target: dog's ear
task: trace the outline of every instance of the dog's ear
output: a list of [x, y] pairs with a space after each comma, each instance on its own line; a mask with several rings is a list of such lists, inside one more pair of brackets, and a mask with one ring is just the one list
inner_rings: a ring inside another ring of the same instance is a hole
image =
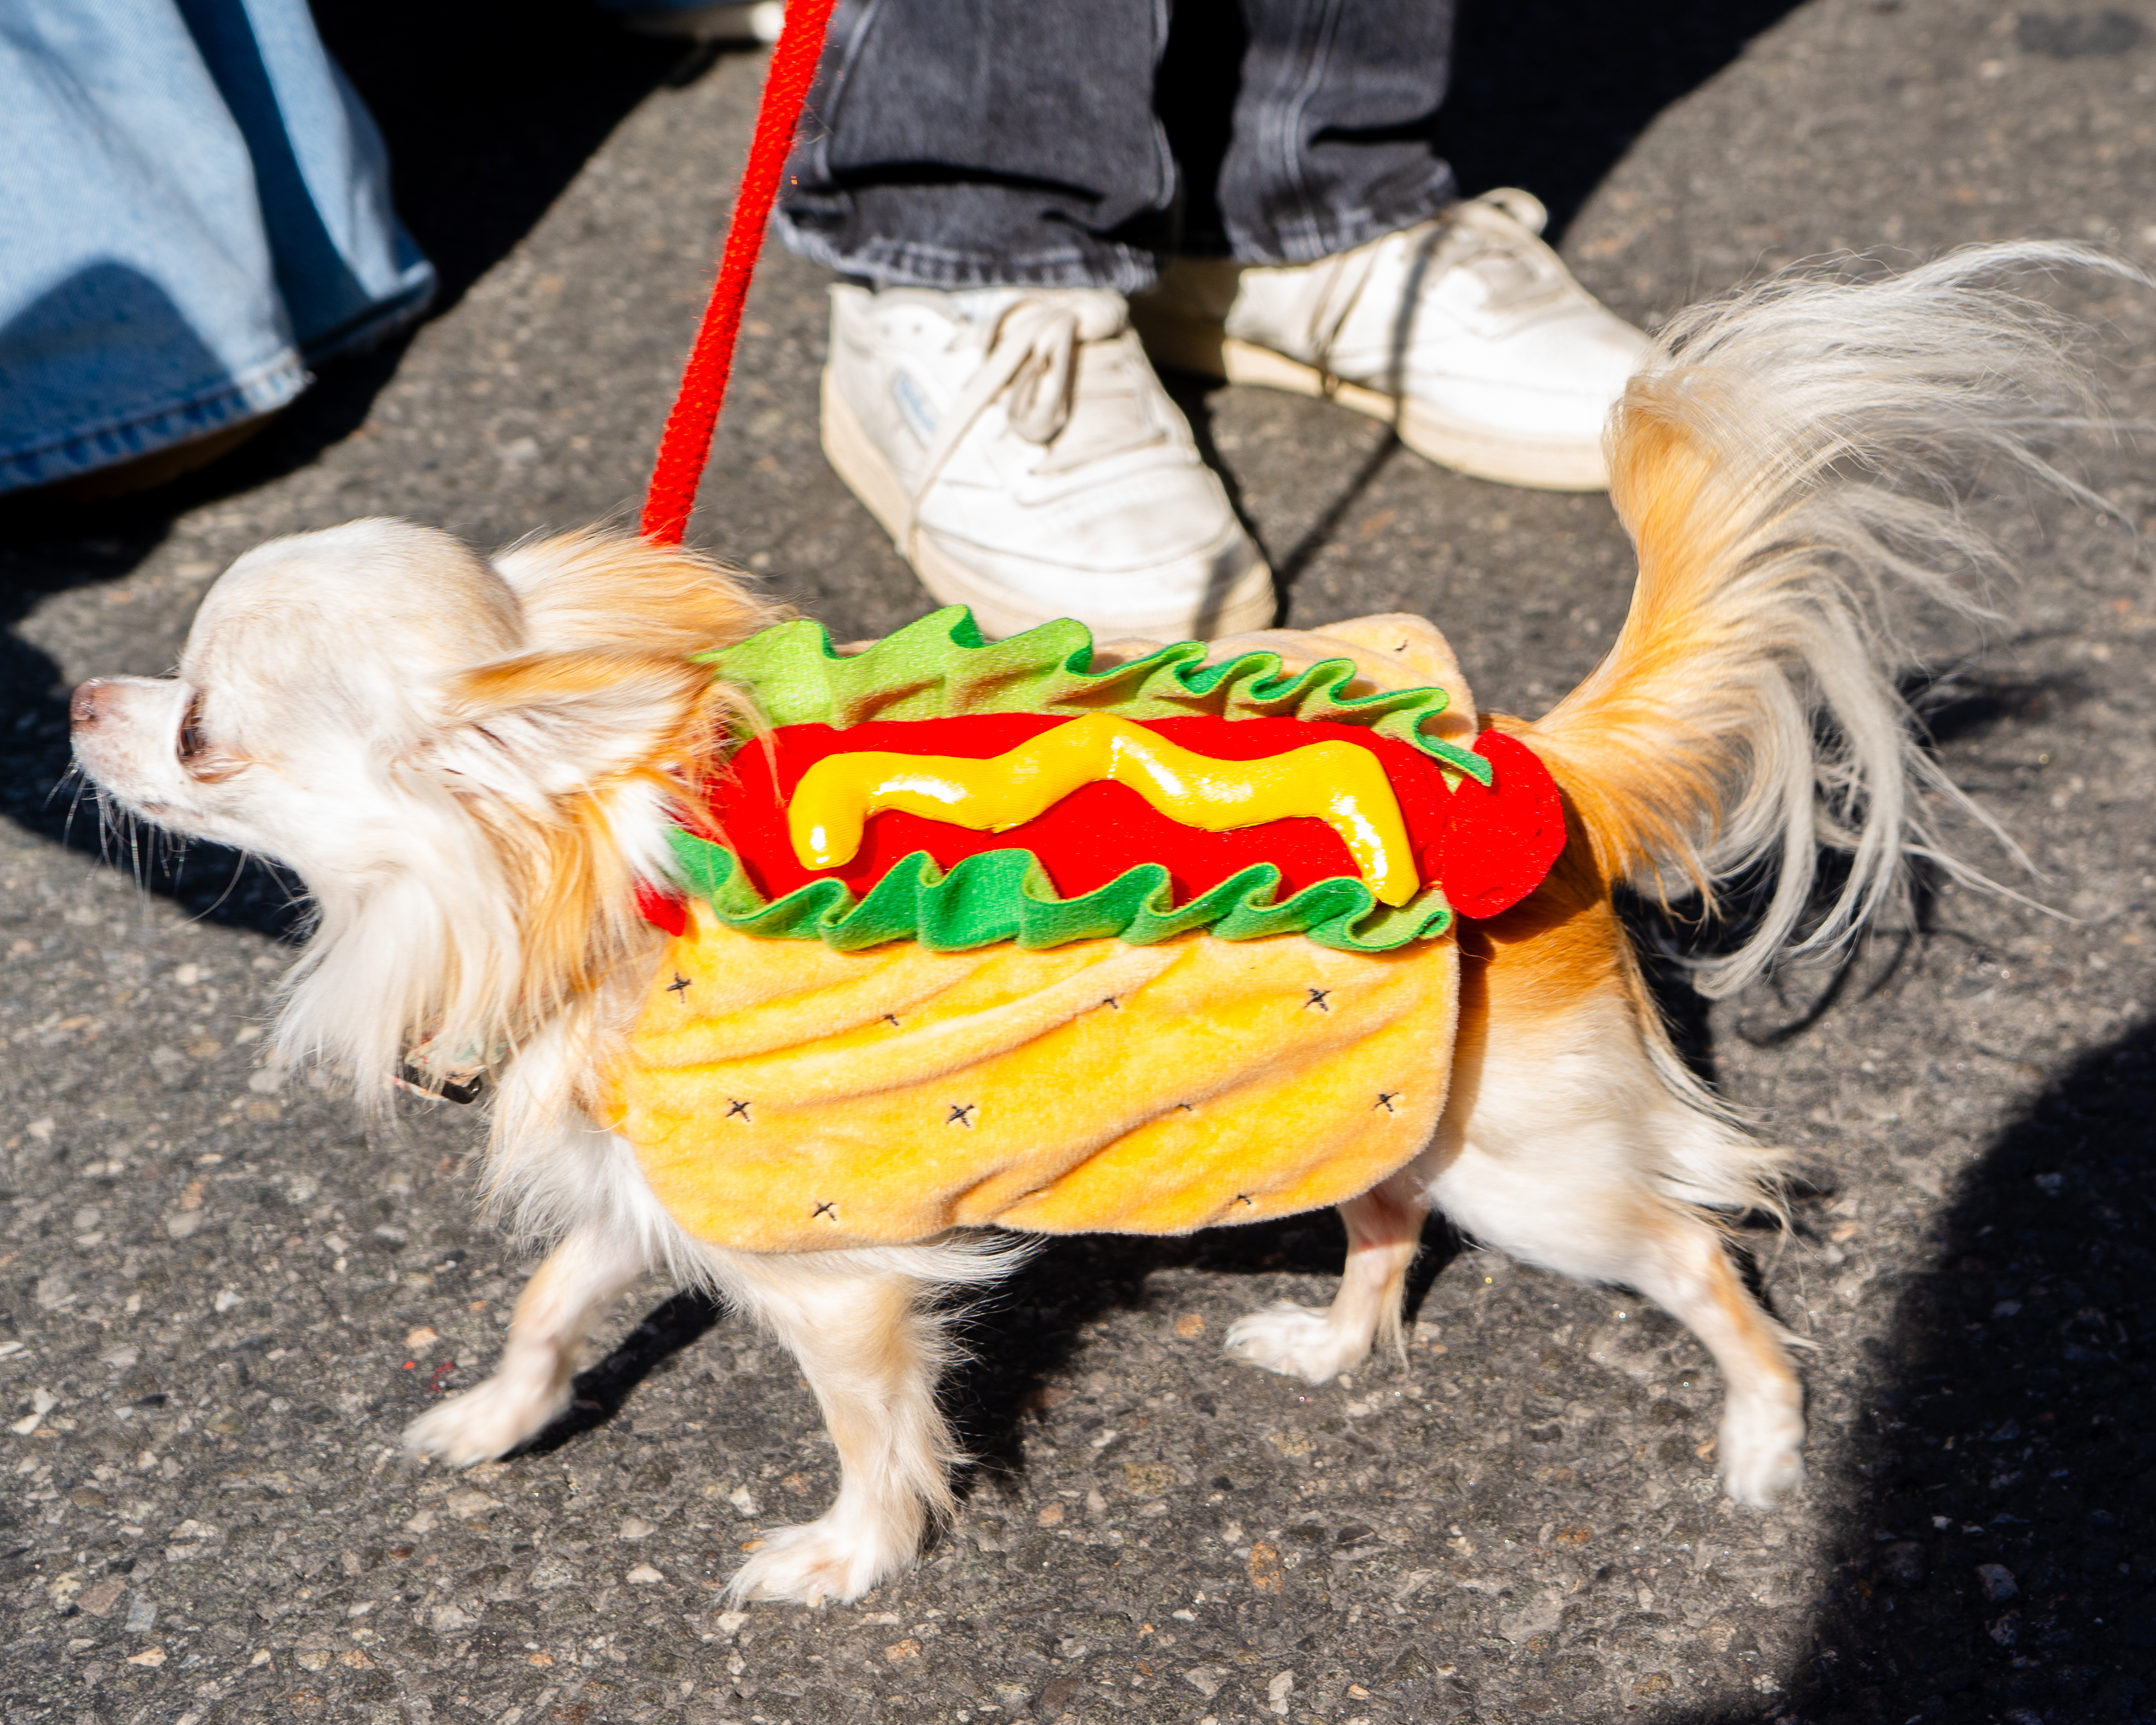
[[439, 719], [408, 759], [410, 767], [463, 794], [496, 797], [533, 809], [639, 770], [665, 772], [707, 734], [725, 700], [706, 667], [666, 655], [600, 650], [529, 655], [480, 666], [462, 674], [445, 687]]
[[685, 547], [660, 545], [612, 531], [588, 529], [527, 542], [497, 555], [494, 567], [518, 595], [531, 647], [560, 650], [596, 648], [689, 654], [726, 647], [787, 614], [757, 594], [751, 578]]

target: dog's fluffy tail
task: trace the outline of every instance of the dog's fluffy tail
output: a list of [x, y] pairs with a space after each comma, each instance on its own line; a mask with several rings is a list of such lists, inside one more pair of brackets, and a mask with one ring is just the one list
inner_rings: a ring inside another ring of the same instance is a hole
[[[1896, 890], [1907, 855], [1943, 856], [1926, 794], [1974, 813], [1922, 749], [1919, 726], [1897, 689], [1897, 600], [1913, 596], [1966, 614], [1982, 614], [1968, 581], [1995, 561], [1989, 544], [1956, 505], [1954, 487], [1981, 466], [2003, 464], [2087, 497], [2038, 454], [2030, 436], [2089, 408], [2087, 382], [2068, 355], [2071, 321], [1995, 285], [2010, 271], [2070, 267], [2135, 277], [2132, 269], [2083, 247], [2028, 243], [1971, 249], [1884, 281], [1784, 275], [1681, 316], [1661, 338], [1661, 354], [1629, 387], [1610, 430], [1611, 499], [1638, 547], [1638, 583], [1619, 640], [1601, 665], [1527, 734], [1567, 786], [1604, 870], [1666, 900], [1697, 892], [1712, 906], [1716, 890], [1763, 862], [1774, 870], [1771, 900], [1741, 947], [1700, 967], [1697, 982], [1710, 994], [1732, 991], [1784, 950], [1827, 950], [1846, 940]], [[1822, 847], [1846, 852], [1848, 872], [1830, 907], [1799, 937]]]

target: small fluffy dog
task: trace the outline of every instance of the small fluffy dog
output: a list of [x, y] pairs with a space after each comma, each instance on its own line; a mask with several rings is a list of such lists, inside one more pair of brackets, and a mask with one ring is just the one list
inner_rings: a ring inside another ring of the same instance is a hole
[[[1745, 943], [1697, 969], [1700, 987], [1725, 993], [1786, 952], [1833, 948], [1890, 898], [1907, 854], [1939, 855], [1926, 802], [1953, 801], [1897, 691], [1889, 618], [1897, 593], [1969, 611], [1957, 578], [1989, 554], [1951, 500], [1970, 457], [1996, 457], [2052, 480], [2024, 434], [2077, 389], [2055, 316], [1988, 285], [2004, 268], [2102, 263], [2071, 248], [2028, 245], [1966, 252], [1890, 280], [1779, 280], [1678, 319], [1624, 398], [1609, 431], [1613, 502], [1638, 548], [1638, 582], [1620, 639], [1595, 672], [1539, 720], [1486, 717], [1537, 753], [1566, 797], [1569, 842], [1550, 877], [1513, 910], [1457, 930], [1463, 963], [1450, 1091], [1435, 1134], [1409, 1167], [1341, 1208], [1349, 1241], [1342, 1283], [1327, 1311], [1275, 1306], [1236, 1324], [1228, 1348], [1248, 1363], [1322, 1384], [1399, 1333], [1404, 1279], [1432, 1208], [1482, 1244], [1573, 1276], [1634, 1288], [1691, 1327], [1727, 1379], [1719, 1465], [1732, 1497], [1764, 1505], [1801, 1479], [1802, 1395], [1786, 1334], [1748, 1292], [1728, 1249], [1732, 1219], [1776, 1208], [1784, 1153], [1753, 1141], [1707, 1096], [1671, 1048], [1612, 901], [1615, 888], [1712, 901], [1718, 883], [1771, 873], [1770, 897]], [[488, 1189], [509, 1219], [553, 1246], [521, 1298], [495, 1375], [413, 1425], [411, 1447], [464, 1465], [516, 1450], [565, 1411], [581, 1338], [597, 1312], [654, 1266], [716, 1287], [790, 1346], [819, 1402], [844, 1466], [839, 1498], [817, 1521], [772, 1532], [732, 1583], [737, 1598], [851, 1599], [909, 1564], [932, 1519], [948, 1510], [954, 1447], [937, 1407], [946, 1289], [992, 1280], [1012, 1261], [1006, 1236], [957, 1234], [891, 1248], [768, 1255], [719, 1249], [687, 1236], [650, 1194], [630, 1148], [594, 1118], [605, 1075], [666, 944], [637, 911], [639, 884], [670, 881], [666, 830], [742, 702], [690, 656], [737, 641], [778, 615], [731, 572], [690, 553], [598, 531], [540, 540], [486, 558], [437, 530], [372, 519], [270, 542], [239, 559], [203, 600], [175, 679], [95, 679], [73, 699], [76, 758], [119, 806], [161, 826], [281, 860], [306, 881], [319, 921], [286, 984], [277, 1041], [290, 1055], [330, 1060], [381, 1105], [415, 1045], [483, 1050], [495, 1085]], [[1306, 664], [1340, 642], [1272, 634], [1241, 640]], [[1845, 852], [1846, 873], [1822, 915], [1811, 906], [1820, 850]]]

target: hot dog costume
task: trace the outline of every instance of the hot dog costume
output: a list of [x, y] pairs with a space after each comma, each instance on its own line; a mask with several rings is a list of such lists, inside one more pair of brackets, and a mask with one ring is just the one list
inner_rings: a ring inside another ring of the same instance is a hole
[[985, 644], [963, 608], [951, 608], [850, 656], [835, 654], [820, 625], [788, 622], [710, 657], [714, 673], [749, 694], [769, 729], [737, 739], [710, 798], [713, 823], [672, 834], [681, 896], [646, 899], [645, 913], [673, 935], [612, 1082], [611, 1123], [634, 1147], [651, 1189], [690, 1235], [738, 1250], [789, 1251], [923, 1241], [953, 1226], [1168, 1234], [1316, 1209], [1358, 1195], [1404, 1164], [1428, 1142], [1444, 1102], [1458, 1004], [1457, 915], [1491, 916], [1538, 885], [1564, 843], [1557, 788], [1523, 744], [1476, 727], [1450, 652], [1431, 625], [1413, 618], [1369, 618], [1320, 635], [1267, 634], [1250, 651], [1182, 642], [1121, 659], [1070, 621]]

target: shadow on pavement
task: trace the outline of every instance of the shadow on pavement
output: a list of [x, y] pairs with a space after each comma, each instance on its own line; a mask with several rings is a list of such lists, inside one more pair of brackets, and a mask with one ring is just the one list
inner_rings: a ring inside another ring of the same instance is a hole
[[1584, 0], [1462, 0], [1458, 19], [1453, 82], [1437, 126], [1437, 140], [1468, 196], [1504, 184], [1532, 190], [1551, 212], [1548, 238], [1558, 240], [1592, 192], [1661, 111], [1736, 59], [1749, 41], [1796, 9], [1798, 0], [1627, 0], [1617, 4], [1584, 3]]
[[1774, 1704], [1738, 1717], [1847, 1725], [1994, 1721], [2030, 1725], [2147, 1720], [2156, 1706], [2156, 1361], [2150, 1235], [2156, 1204], [2156, 1024], [2146, 1024], [2088, 1055], [2039, 1095], [1970, 1173], [1937, 1226], [1930, 1267], [1881, 1276], [1864, 1296], [1895, 1301], [1893, 1321], [1856, 1375], [1866, 1411], [1853, 1466], [1840, 1471], [1836, 1566], [1823, 1578], [1812, 1630], [1814, 1653]]
[[513, 1455], [549, 1455], [586, 1432], [613, 1421], [634, 1389], [647, 1377], [668, 1368], [674, 1358], [723, 1321], [729, 1315], [721, 1303], [699, 1290], [685, 1290], [659, 1303], [601, 1362], [578, 1375], [573, 1383], [570, 1410]]

